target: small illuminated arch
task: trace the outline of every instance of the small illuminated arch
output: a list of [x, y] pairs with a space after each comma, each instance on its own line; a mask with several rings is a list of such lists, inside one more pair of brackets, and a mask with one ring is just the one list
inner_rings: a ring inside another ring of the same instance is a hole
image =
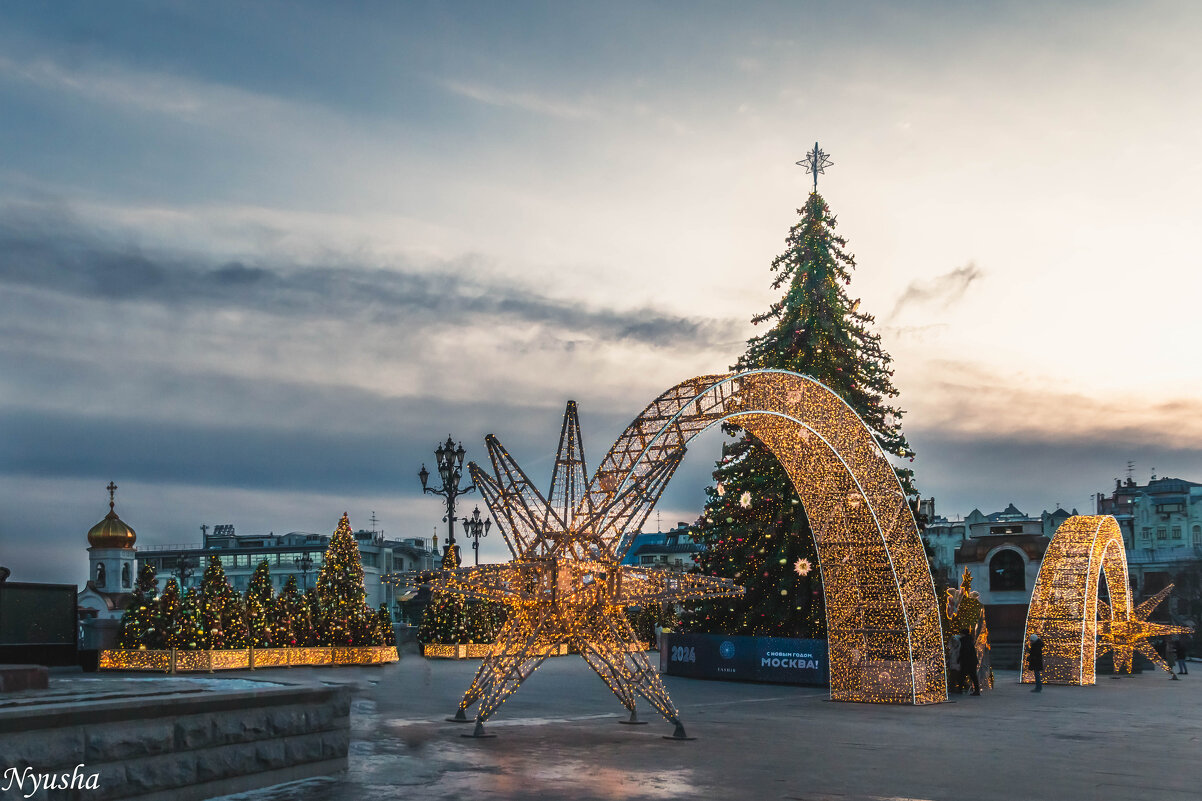
[[1112, 620], [1129, 620], [1132, 612], [1125, 549], [1120, 528], [1113, 516], [1070, 516], [1056, 531], [1043, 558], [1030, 603], [1023, 645], [1023, 682], [1034, 682], [1034, 676], [1025, 666], [1030, 634], [1037, 634], [1044, 642], [1043, 682], [1053, 684], [1087, 685], [1095, 683], [1098, 624], [1098, 594], [1102, 575], [1108, 587]]
[[[787, 371], [757, 370], [734, 374], [702, 376], [677, 385], [652, 402], [616, 441], [589, 484], [590, 504], [599, 509], [631, 483], [657, 471], [674, 470], [689, 440], [723, 420], [736, 424], [764, 443], [784, 467], [806, 510], [815, 539], [826, 600], [832, 700], [922, 704], [946, 701], [946, 669], [938, 604], [923, 544], [896, 473], [866, 425], [840, 397], [812, 378]], [[616, 537], [609, 545], [619, 555], [629, 547], [634, 528], [612, 525]]]

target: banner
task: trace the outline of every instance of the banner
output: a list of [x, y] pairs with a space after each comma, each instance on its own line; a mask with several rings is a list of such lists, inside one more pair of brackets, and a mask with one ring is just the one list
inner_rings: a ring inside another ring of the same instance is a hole
[[829, 687], [829, 669], [827, 641], [806, 639], [666, 633], [662, 637], [660, 652], [660, 672], [681, 677], [798, 684]]

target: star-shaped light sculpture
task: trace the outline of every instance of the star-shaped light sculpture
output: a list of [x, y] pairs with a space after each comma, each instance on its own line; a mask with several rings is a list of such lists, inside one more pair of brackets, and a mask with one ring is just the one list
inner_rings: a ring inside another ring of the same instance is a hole
[[1150, 622], [1147, 618], [1158, 605], [1169, 595], [1174, 585], [1170, 584], [1158, 593], [1142, 603], [1131, 612], [1128, 619], [1113, 619], [1111, 606], [1102, 601], [1098, 601], [1098, 619], [1099, 656], [1112, 651], [1116, 675], [1124, 671], [1131, 674], [1134, 654], [1138, 652], [1167, 672], [1173, 671], [1148, 642], [1149, 638], [1179, 634], [1191, 634], [1192, 628]]
[[812, 568], [811, 564], [807, 558], [798, 558], [794, 564], [794, 571], [801, 576], [806, 576], [811, 572]]
[[817, 178], [819, 174], [824, 174], [825, 167], [829, 166], [833, 166], [833, 162], [825, 152], [820, 149], [816, 141], [813, 150], [807, 153], [805, 159], [795, 162], [796, 165], [805, 167], [806, 173], [813, 175], [813, 184], [815, 193], [817, 188]]
[[639, 695], [675, 727], [673, 739], [686, 739], [684, 727], [658, 673], [637, 645], [637, 638], [624, 612], [627, 607], [741, 595], [743, 590], [727, 579], [621, 565], [621, 560], [682, 458], [683, 450], [644, 473], [631, 471], [623, 480], [601, 471], [586, 485], [586, 469], [575, 401], [568, 401], [549, 494], [540, 493], [494, 435], [485, 437], [494, 475], [470, 462], [471, 472], [514, 558], [508, 563], [432, 572], [413, 577], [433, 590], [504, 603], [509, 611], [507, 620], [463, 698], [453, 720], [468, 722], [467, 711], [477, 703], [475, 736], [485, 736], [483, 725], [551, 653], [565, 647], [580, 654], [630, 712], [629, 723], [639, 723], [634, 704]]

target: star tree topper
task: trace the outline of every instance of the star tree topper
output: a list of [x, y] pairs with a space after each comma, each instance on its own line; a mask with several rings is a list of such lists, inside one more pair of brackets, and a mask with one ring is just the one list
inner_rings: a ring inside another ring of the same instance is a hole
[[[674, 738], [687, 737], [678, 714], [656, 670], [642, 652], [625, 614], [626, 607], [743, 594], [730, 580], [619, 564], [682, 458], [683, 450], [645, 472], [632, 471], [621, 480], [600, 471], [588, 482], [575, 401], [567, 402], [549, 494], [541, 494], [493, 434], [485, 437], [494, 475], [488, 475], [474, 462], [468, 464], [473, 480], [485, 499], [514, 558], [508, 563], [421, 574], [418, 579], [433, 590], [500, 602], [508, 606], [508, 619], [465, 694], [453, 720], [467, 722], [466, 710], [478, 702], [475, 736], [484, 736], [483, 725], [551, 653], [563, 646], [580, 654], [630, 712], [630, 723], [638, 722], [634, 706], [638, 694], [675, 726]], [[411, 578], [399, 573], [399, 584]]]
[[818, 142], [815, 142], [813, 150], [807, 153], [805, 159], [796, 162], [797, 165], [805, 167], [806, 173], [813, 175], [813, 191], [817, 191], [817, 179], [819, 174], [824, 174], [825, 167], [829, 166], [833, 166], [833, 161], [831, 161], [827, 154], [819, 148]]

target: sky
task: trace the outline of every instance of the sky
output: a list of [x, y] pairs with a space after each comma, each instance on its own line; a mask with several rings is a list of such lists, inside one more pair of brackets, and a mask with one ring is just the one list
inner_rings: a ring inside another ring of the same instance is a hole
[[[919, 490], [949, 517], [1001, 509], [1086, 508], [1134, 463], [1134, 478], [1170, 475], [1202, 481], [1202, 372], [1197, 367], [1202, 102], [1202, 7], [1188, 2], [855, 3], [73, 3], [0, 5], [0, 558], [18, 580], [82, 583], [87, 571], [85, 532], [107, 512], [107, 482], [117, 482], [117, 510], [146, 546], [200, 542], [200, 525], [233, 524], [240, 533], [331, 532], [344, 510], [362, 528], [374, 512], [388, 537], [442, 535], [440, 500], [421, 494], [416, 472], [448, 433], [483, 460], [483, 435], [494, 432], [538, 483], [548, 484], [565, 401], [578, 401], [589, 465], [658, 392], [690, 376], [729, 369], [755, 332], [749, 319], [778, 299], [769, 268], [811, 186], [797, 162], [817, 140], [834, 161], [818, 183], [858, 264], [851, 287], [892, 355]], [[698, 438], [648, 525], [695, 519], [722, 435]], [[480, 548], [485, 562], [507, 555], [496, 531]]]

